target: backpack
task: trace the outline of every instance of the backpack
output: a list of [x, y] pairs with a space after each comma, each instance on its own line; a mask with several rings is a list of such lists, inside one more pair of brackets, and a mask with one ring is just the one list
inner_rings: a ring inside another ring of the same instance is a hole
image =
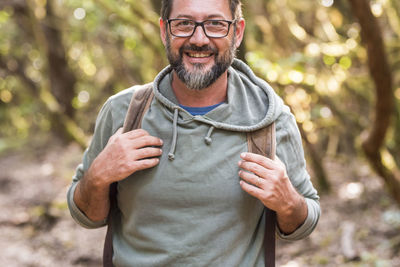
[[[153, 84], [149, 83], [135, 88], [124, 122], [123, 129], [124, 133], [141, 127], [141, 122], [152, 101], [154, 96], [153, 91]], [[257, 131], [247, 133], [248, 152], [260, 154], [268, 157], [274, 159], [276, 146], [275, 131], [275, 123], [273, 123]], [[265, 233], [264, 237], [265, 255], [265, 267], [275, 267], [275, 239], [276, 213], [268, 208], [265, 208]], [[116, 196], [117, 194], [117, 182], [110, 185], [110, 211], [107, 219], [108, 224], [103, 253], [103, 267], [112, 267], [113, 248], [112, 243], [112, 219], [116, 214], [118, 209]]]

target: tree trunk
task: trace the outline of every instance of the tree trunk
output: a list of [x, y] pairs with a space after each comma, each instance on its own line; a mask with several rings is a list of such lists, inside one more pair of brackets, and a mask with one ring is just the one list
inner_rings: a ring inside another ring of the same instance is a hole
[[363, 139], [362, 147], [367, 158], [376, 172], [383, 178], [390, 192], [400, 206], [400, 181], [395, 172], [388, 169], [383, 163], [381, 157], [380, 150], [384, 142], [385, 136], [391, 121], [393, 113], [394, 99], [392, 88], [392, 78], [390, 68], [386, 58], [381, 31], [377, 19], [373, 16], [368, 0], [349, 0], [351, 4], [353, 13], [360, 23], [361, 29], [361, 37], [367, 49], [368, 61], [369, 70], [375, 84], [376, 92], [376, 104], [372, 121], [372, 127]]
[[314, 146], [309, 140], [306, 133], [303, 129], [302, 123], [298, 123], [298, 127], [300, 131], [303, 140], [305, 144], [305, 147], [311, 160], [311, 164], [314, 174], [315, 178], [317, 179], [319, 187], [319, 190], [323, 192], [330, 192], [331, 188], [331, 185], [327, 177], [325, 170], [323, 166], [322, 157], [315, 148]]
[[77, 80], [74, 74], [70, 69], [66, 58], [64, 45], [62, 39], [61, 33], [58, 27], [57, 20], [54, 14], [53, 5], [53, 0], [47, 1], [46, 8], [47, 14], [46, 18], [42, 24], [42, 27], [46, 42], [49, 78], [51, 91], [59, 104], [62, 110], [68, 117], [73, 118], [75, 111], [72, 105], [72, 101], [75, 95], [75, 85]]

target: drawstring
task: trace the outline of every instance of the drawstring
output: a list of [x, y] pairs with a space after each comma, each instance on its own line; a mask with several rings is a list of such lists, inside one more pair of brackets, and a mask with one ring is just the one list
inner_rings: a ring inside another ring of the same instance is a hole
[[178, 110], [176, 107], [174, 111], [173, 128], [173, 135], [171, 147], [170, 151], [168, 154], [168, 159], [172, 161], [173, 159], [174, 161], [175, 156], [174, 154], [175, 152], [177, 140], [177, 126], [178, 114]]
[[205, 143], [208, 145], [210, 145], [212, 142], [211, 135], [215, 127], [213, 126], [211, 126], [207, 134], [204, 138]]
[[[172, 161], [175, 157], [175, 153], [177, 141], [177, 125], [179, 109], [175, 107], [174, 111], [173, 126], [172, 141], [170, 150], [168, 154], [168, 159]], [[215, 127], [213, 126], [211, 126], [208, 131], [207, 135], [204, 138], [204, 140], [207, 145], [211, 145], [212, 141], [211, 136]]]

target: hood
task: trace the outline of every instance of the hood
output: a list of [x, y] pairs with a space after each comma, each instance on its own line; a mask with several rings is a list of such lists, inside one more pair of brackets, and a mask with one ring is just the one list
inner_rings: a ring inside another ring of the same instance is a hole
[[228, 86], [226, 102], [222, 104], [210, 112], [203, 116], [193, 116], [184, 109], [180, 107], [171, 87], [172, 68], [169, 66], [162, 70], [155, 79], [153, 87], [155, 98], [165, 106], [170, 113], [170, 117], [173, 121], [173, 114], [175, 110], [179, 110], [178, 123], [190, 120], [199, 121], [210, 125], [216, 128], [230, 131], [249, 132], [263, 128], [275, 121], [282, 111], [283, 103], [282, 99], [277, 95], [269, 84], [255, 75], [250, 68], [242, 61], [235, 59], [228, 71]]
[[228, 84], [227, 97], [226, 101], [205, 115], [201, 116], [193, 116], [184, 109], [180, 107], [171, 87], [172, 68], [169, 66], [162, 70], [155, 79], [153, 84], [154, 96], [165, 108], [166, 115], [173, 123], [173, 138], [169, 157], [173, 160], [177, 137], [177, 125], [194, 121], [202, 122], [211, 126], [205, 138], [206, 144], [210, 144], [212, 131], [216, 128], [229, 131], [246, 132], [251, 132], [265, 127], [272, 123], [281, 114], [283, 106], [283, 101], [265, 81], [255, 76], [251, 69], [242, 61], [235, 59], [228, 70]]

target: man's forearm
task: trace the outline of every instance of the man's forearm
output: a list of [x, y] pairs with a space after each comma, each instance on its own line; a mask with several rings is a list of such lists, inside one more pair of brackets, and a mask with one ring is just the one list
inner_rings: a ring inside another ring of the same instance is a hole
[[78, 208], [92, 221], [101, 221], [105, 219], [108, 215], [110, 206], [109, 197], [109, 185], [102, 185], [94, 183], [92, 179], [87, 172], [84, 177], [77, 184], [73, 199]]
[[307, 217], [308, 213], [308, 207], [305, 200], [303, 196], [297, 194], [298, 198], [283, 212], [277, 214], [277, 221], [279, 229], [285, 234], [291, 234], [303, 224]]

